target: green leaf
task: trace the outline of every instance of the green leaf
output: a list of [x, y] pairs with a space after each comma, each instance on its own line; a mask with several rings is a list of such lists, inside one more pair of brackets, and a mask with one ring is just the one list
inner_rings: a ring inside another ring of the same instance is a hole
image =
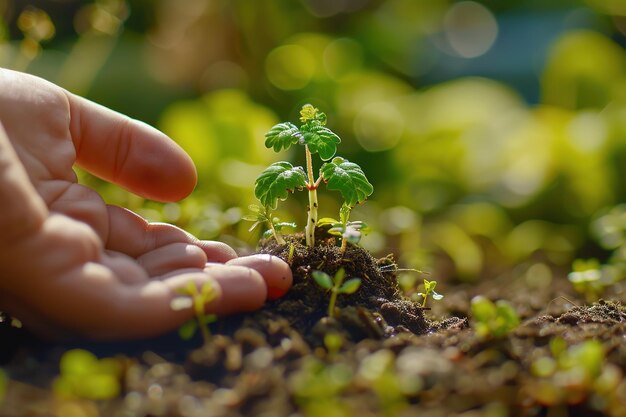
[[276, 231], [281, 231], [285, 228], [296, 228], [297, 226], [297, 224], [293, 222], [276, 222], [278, 223], [274, 223], [274, 228], [275, 226]]
[[345, 294], [351, 294], [357, 291], [359, 288], [361, 284], [361, 279], [357, 278], [354, 278], [347, 281], [340, 287], [339, 292]]
[[300, 112], [301, 118], [300, 116], [300, 120], [304, 125], [313, 121], [325, 125], [327, 119], [326, 114], [320, 111], [311, 104], [304, 104]]
[[335, 285], [341, 285], [345, 277], [345, 270], [344, 268], [340, 268], [335, 274], [333, 278], [333, 283], [334, 281]]
[[332, 281], [329, 275], [321, 271], [314, 271], [313, 270], [312, 275], [317, 284], [321, 287], [325, 289], [330, 289], [334, 286], [333, 285]]
[[199, 323], [204, 326], [205, 326], [216, 321], [217, 321], [217, 316], [213, 314], [206, 314], [208, 315], [204, 315], [198, 319]]
[[208, 281], [203, 284], [201, 291], [202, 298], [205, 304], [207, 304], [215, 299], [215, 298], [217, 294], [214, 286], [211, 281]]
[[260, 174], [255, 183], [255, 195], [263, 205], [272, 209], [276, 209], [278, 200], [284, 200], [288, 197], [288, 193], [306, 186], [306, 175], [302, 167], [294, 167], [288, 162], [281, 161], [271, 165]]
[[472, 317], [479, 322], [486, 322], [490, 320], [497, 315], [496, 308], [493, 302], [492, 302], [484, 296], [478, 295], [471, 299], [471, 307]]
[[302, 138], [302, 134], [298, 128], [294, 124], [287, 122], [283, 123], [280, 123], [272, 127], [265, 135], [265, 146], [268, 148], [273, 148], [274, 152], [278, 152], [282, 149], [286, 150], [294, 144], [298, 143]]
[[321, 159], [326, 161], [332, 158], [335, 154], [337, 149], [337, 145], [341, 142], [340, 138], [333, 132], [319, 123], [310, 123], [302, 126], [302, 133], [304, 140], [304, 142], [308, 147], [311, 153], [319, 153]]
[[180, 337], [184, 340], [188, 340], [192, 338], [197, 329], [198, 325], [196, 321], [192, 319], [186, 322], [179, 328], [178, 332]]
[[335, 219], [327, 217], [325, 217], [318, 220], [316, 227], [322, 227], [320, 228], [329, 227], [336, 227], [341, 226], [341, 223], [339, 222]]
[[358, 165], [340, 157], [335, 157], [331, 163], [326, 163], [321, 167], [320, 172], [321, 177], [328, 185], [328, 190], [336, 190], [340, 192], [346, 204], [352, 206], [362, 202], [373, 192], [373, 187], [368, 181], [362, 170]]

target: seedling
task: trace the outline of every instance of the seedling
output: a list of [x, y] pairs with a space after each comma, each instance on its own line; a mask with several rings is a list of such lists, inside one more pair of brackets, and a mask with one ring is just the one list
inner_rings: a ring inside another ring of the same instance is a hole
[[598, 300], [606, 288], [613, 283], [608, 280], [603, 279], [603, 269], [600, 264], [596, 259], [585, 260], [581, 259], [576, 259], [573, 264], [573, 271], [568, 274], [568, 279], [572, 284], [575, 290], [579, 293], [584, 295], [587, 302], [593, 302]]
[[361, 221], [349, 221], [349, 216], [353, 207], [343, 204], [340, 210], [340, 221], [332, 218], [323, 218], [318, 221], [318, 227], [329, 227], [328, 232], [329, 234], [341, 237], [341, 253], [345, 253], [347, 247], [347, 243], [358, 244], [363, 234], [368, 233], [368, 228], [367, 224]]
[[430, 281], [424, 278], [424, 291], [417, 294], [419, 296], [423, 299], [421, 306], [423, 308], [425, 308], [428, 297], [432, 296], [433, 300], [441, 300], [443, 297], [443, 295], [436, 292], [435, 288], [437, 284], [437, 281], [433, 280]]
[[336, 273], [332, 279], [327, 273], [320, 271], [313, 271], [312, 275], [317, 284], [324, 289], [332, 291], [329, 303], [328, 312], [328, 317], [334, 317], [336, 300], [339, 294], [351, 294], [357, 291], [361, 284], [361, 278], [352, 278], [343, 283], [345, 276], [345, 271], [342, 267]]
[[268, 229], [262, 236], [266, 238], [273, 235], [276, 240], [279, 244], [285, 244], [286, 242], [280, 233], [282, 229], [288, 227], [293, 228], [297, 227], [295, 223], [281, 222], [278, 217], [272, 217], [269, 207], [261, 207], [253, 204], [248, 207], [254, 213], [243, 216], [243, 220], [252, 221], [255, 223], [248, 229], [249, 233], [259, 225], [263, 223], [267, 224]]
[[[288, 162], [282, 161], [272, 164], [261, 173], [255, 183], [255, 195], [265, 208], [266, 213], [276, 209], [279, 200], [285, 200], [291, 192], [307, 187], [309, 200], [308, 213], [305, 232], [307, 246], [313, 247], [315, 243], [315, 230], [318, 220], [318, 206], [317, 189], [322, 181], [326, 183], [329, 190], [336, 190], [341, 193], [345, 205], [351, 208], [365, 200], [373, 191], [373, 187], [368, 181], [362, 170], [358, 165], [340, 157], [334, 157], [340, 140], [339, 136], [326, 127], [326, 114], [309, 104], [305, 104], [300, 111], [300, 128], [289, 122], [280, 123], [272, 127], [265, 136], [265, 146], [277, 152], [288, 149], [294, 144], [304, 145], [306, 160], [306, 170], [299, 166], [295, 167]], [[318, 154], [322, 161], [332, 161], [323, 163], [316, 180], [313, 169], [312, 154]]]
[[473, 297], [471, 304], [471, 310], [475, 323], [476, 333], [481, 337], [485, 338], [490, 336], [494, 338], [500, 338], [506, 335], [513, 330], [519, 325], [520, 321], [519, 317], [511, 304], [504, 300], [498, 300], [495, 304], [487, 298], [481, 295]]
[[119, 359], [111, 358], [98, 359], [93, 353], [82, 349], [73, 349], [65, 352], [60, 361], [60, 374], [54, 381], [52, 387], [56, 395], [65, 398], [78, 398], [90, 400], [106, 400], [118, 397], [121, 390], [121, 382], [123, 370], [123, 364]]
[[208, 281], [204, 283], [199, 292], [195, 283], [190, 281], [187, 285], [176, 290], [181, 296], [172, 300], [171, 304], [171, 308], [177, 311], [193, 307], [195, 318], [187, 321], [179, 329], [179, 335], [183, 340], [187, 340], [191, 339], [198, 329], [200, 329], [204, 343], [207, 344], [210, 340], [210, 332], [207, 326], [218, 318], [214, 315], [205, 313], [205, 306], [215, 299], [216, 292], [212, 283]]
[[561, 337], [555, 337], [549, 342], [550, 354], [538, 357], [531, 363], [531, 373], [540, 379], [533, 381], [529, 391], [533, 396], [543, 404], [550, 405], [568, 403], [579, 403], [590, 394], [595, 394], [601, 398], [602, 394], [613, 392], [617, 389], [622, 379], [621, 370], [606, 360], [606, 353], [603, 344], [597, 340], [587, 340], [581, 343], [570, 346]]

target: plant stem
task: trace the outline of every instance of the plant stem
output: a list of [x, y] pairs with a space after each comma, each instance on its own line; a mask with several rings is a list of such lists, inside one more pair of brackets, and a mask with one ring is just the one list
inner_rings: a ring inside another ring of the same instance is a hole
[[313, 174], [312, 156], [307, 145], [305, 145], [308, 180], [307, 187], [309, 194], [309, 202], [307, 222], [305, 227], [306, 243], [308, 247], [313, 247], [315, 243], [315, 228], [317, 220], [318, 210], [318, 206], [317, 191], [318, 183], [315, 182]]
[[338, 293], [338, 288], [334, 287], [331, 291], [331, 296], [329, 302], [328, 312], [328, 316], [332, 318], [334, 315], [335, 305]]
[[269, 227], [277, 242], [277, 243], [282, 245], [286, 243], [286, 242], [282, 236], [276, 230], [271, 220], [268, 220]]
[[347, 239], [344, 237], [342, 237], [341, 247], [340, 250], [342, 255], [345, 254], [347, 247]]
[[207, 325], [203, 323], [199, 323], [199, 325], [204, 343], [204, 345], [208, 345], [211, 339], [210, 334], [207, 328]]

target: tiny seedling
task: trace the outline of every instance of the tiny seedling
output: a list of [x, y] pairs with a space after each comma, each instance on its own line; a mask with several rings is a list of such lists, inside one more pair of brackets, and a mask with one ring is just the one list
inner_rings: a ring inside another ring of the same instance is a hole
[[273, 235], [276, 240], [279, 244], [285, 244], [286, 242], [280, 233], [282, 229], [288, 227], [293, 228], [297, 227], [295, 223], [281, 222], [278, 217], [272, 217], [270, 207], [261, 207], [253, 204], [248, 207], [253, 213], [243, 216], [243, 220], [252, 221], [255, 223], [248, 229], [249, 233], [259, 225], [264, 223], [268, 225], [268, 230], [263, 234], [263, 238], [267, 238], [272, 235]]
[[340, 210], [340, 221], [332, 218], [325, 218], [319, 219], [318, 224], [319, 227], [328, 227], [328, 233], [332, 235], [341, 237], [341, 254], [345, 253], [348, 243], [354, 244], [358, 244], [363, 234], [366, 234], [369, 230], [367, 224], [361, 221], [349, 221], [349, 217], [352, 209], [352, 207], [344, 203]]
[[123, 371], [123, 362], [115, 358], [107, 358], [99, 359], [91, 352], [81, 349], [72, 349], [65, 352], [60, 359], [60, 375], [53, 381], [52, 388], [54, 393], [61, 398], [77, 398], [89, 400], [108, 400], [120, 396]]
[[572, 284], [576, 292], [584, 295], [587, 302], [593, 302], [598, 300], [604, 291], [606, 287], [611, 284], [603, 281], [602, 267], [596, 259], [585, 260], [581, 259], [576, 259], [573, 264], [573, 271], [568, 274], [568, 279]]
[[[265, 136], [265, 146], [277, 152], [288, 149], [295, 144], [304, 145], [307, 170], [299, 166], [294, 167], [291, 163], [283, 161], [272, 164], [260, 174], [255, 183], [255, 195], [268, 213], [276, 209], [279, 200], [285, 200], [291, 192], [307, 188], [309, 200], [308, 215], [305, 229], [306, 245], [313, 248], [315, 242], [315, 230], [318, 220], [318, 202], [317, 191], [322, 181], [327, 184], [327, 189], [339, 191], [344, 200], [344, 204], [350, 208], [364, 201], [373, 192], [373, 188], [358, 165], [340, 157], [335, 157], [337, 146], [341, 141], [339, 136], [326, 127], [326, 114], [309, 104], [305, 104], [300, 111], [300, 128], [289, 122], [280, 123], [272, 127]], [[314, 177], [312, 154], [317, 154], [324, 163], [320, 167], [318, 179]]]
[[519, 317], [512, 305], [505, 300], [499, 300], [494, 304], [491, 300], [481, 295], [477, 295], [471, 301], [471, 310], [475, 323], [476, 332], [479, 336], [484, 338], [488, 337], [499, 338], [503, 337], [513, 330], [519, 325], [520, 321]]
[[183, 340], [187, 340], [191, 339], [199, 327], [205, 344], [209, 343], [210, 335], [208, 325], [218, 319], [214, 314], [205, 314], [205, 306], [215, 299], [216, 292], [212, 283], [208, 281], [204, 283], [199, 292], [195, 283], [190, 281], [184, 287], [180, 287], [175, 291], [182, 296], [173, 299], [171, 303], [171, 309], [178, 311], [193, 307], [195, 318], [187, 321], [179, 329], [179, 335]]
[[435, 288], [437, 284], [437, 281], [433, 280], [430, 281], [424, 278], [424, 292], [420, 292], [416, 295], [422, 297], [422, 303], [420, 307], [425, 308], [428, 297], [431, 296], [433, 300], [441, 300], [443, 297], [443, 295], [436, 292]]
[[345, 270], [341, 267], [332, 278], [326, 273], [322, 271], [313, 271], [312, 275], [316, 283], [323, 288], [331, 291], [331, 295], [329, 303], [328, 312], [328, 317], [334, 317], [335, 307], [337, 296], [340, 294], [352, 294], [358, 290], [361, 284], [361, 278], [353, 278], [344, 282], [345, 276]]

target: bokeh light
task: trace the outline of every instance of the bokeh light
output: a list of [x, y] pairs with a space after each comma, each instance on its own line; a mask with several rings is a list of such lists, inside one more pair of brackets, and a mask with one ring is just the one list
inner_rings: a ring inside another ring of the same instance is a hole
[[484, 54], [489, 50], [496, 40], [498, 33], [498, 26], [495, 18], [491, 12], [484, 6], [474, 1], [462, 1], [452, 6], [447, 12], [444, 18], [444, 29], [445, 37], [451, 49], [460, 56], [466, 58], [475, 58]]

